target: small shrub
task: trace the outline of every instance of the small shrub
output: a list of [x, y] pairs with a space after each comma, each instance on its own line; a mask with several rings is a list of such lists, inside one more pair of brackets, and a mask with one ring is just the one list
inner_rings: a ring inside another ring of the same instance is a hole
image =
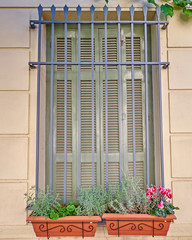
[[27, 205], [26, 211], [27, 210], [32, 210], [32, 216], [49, 216], [50, 213], [53, 208], [57, 206], [55, 205], [59, 205], [59, 197], [58, 193], [55, 197], [53, 194], [50, 190], [49, 186], [46, 187], [46, 191], [39, 189], [37, 192], [34, 185], [30, 189], [28, 194], [26, 193], [24, 194], [26, 199]]
[[106, 191], [104, 186], [93, 186], [95, 187], [84, 188], [80, 188], [79, 191], [79, 195], [78, 199], [79, 205], [76, 210], [77, 214], [77, 215], [81, 216], [85, 215], [86, 216], [94, 216], [98, 215], [102, 216], [102, 214], [106, 211], [107, 207], [107, 202], [108, 202], [111, 195], [111, 193]]
[[113, 192], [113, 196], [111, 200], [111, 201], [108, 202], [108, 206], [107, 210], [108, 212], [119, 213], [125, 213], [123, 214], [130, 213], [146, 213], [148, 212], [150, 208], [150, 204], [146, 197], [146, 193], [139, 185], [139, 179], [132, 179], [124, 177], [120, 186], [118, 185]]

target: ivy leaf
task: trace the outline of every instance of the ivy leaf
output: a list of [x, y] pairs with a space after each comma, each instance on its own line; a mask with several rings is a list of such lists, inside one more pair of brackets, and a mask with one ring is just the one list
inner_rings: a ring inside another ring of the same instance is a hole
[[192, 16], [192, 9], [186, 9], [184, 6], [183, 11], [183, 13], [187, 15]]
[[161, 5], [161, 11], [166, 15], [172, 17], [173, 15], [173, 7], [168, 4], [164, 4], [166, 5]]
[[181, 8], [185, 7], [188, 3], [188, 1], [184, 0], [173, 0], [174, 5], [178, 6], [176, 7], [181, 7]]
[[157, 7], [158, 5], [159, 4], [155, 4], [157, 3], [153, 0], [148, 0], [148, 3], [151, 3]]

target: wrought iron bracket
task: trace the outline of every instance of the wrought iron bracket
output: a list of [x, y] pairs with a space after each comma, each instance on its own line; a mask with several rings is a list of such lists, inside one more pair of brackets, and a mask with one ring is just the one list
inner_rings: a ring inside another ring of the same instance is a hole
[[[85, 232], [90, 232], [94, 231], [94, 225], [93, 227], [92, 222], [71, 222], [57, 223], [59, 224], [51, 228], [51, 224], [53, 224], [55, 225], [55, 222], [44, 222], [40, 223], [38, 222], [35, 224], [40, 224], [39, 227], [39, 231], [46, 234], [47, 239], [49, 239], [51, 237], [49, 232], [54, 229], [59, 229], [57, 230], [61, 233], [67, 232], [65, 233], [72, 233], [74, 229], [79, 229], [82, 233], [82, 237], [84, 240], [85, 234]], [[90, 224], [86, 229], [84, 225], [86, 223], [88, 223]], [[76, 224], [81, 224], [81, 227], [74, 225]], [[65, 225], [68, 224], [68, 226]], [[73, 237], [73, 234], [72, 235]]]
[[[119, 237], [121, 236], [120, 231], [120, 229], [124, 228], [129, 227], [129, 229], [133, 234], [134, 236], [134, 231], [139, 231], [142, 233], [143, 229], [144, 231], [144, 226], [148, 228], [148, 229], [152, 229], [152, 233], [151, 236], [154, 237], [156, 236], [155, 231], [160, 231], [164, 229], [165, 227], [164, 222], [175, 222], [172, 220], [168, 221], [164, 221], [148, 220], [118, 220], [120, 219], [114, 220], [116, 219], [111, 220], [107, 220], [105, 219], [106, 222], [111, 222], [109, 225], [109, 229], [113, 231], [117, 231], [118, 238]], [[124, 222], [126, 223], [123, 225], [119, 223], [123, 223]], [[155, 227], [155, 223], [158, 223], [158, 227], [157, 224]], [[116, 224], [114, 222], [115, 220]], [[138, 224], [135, 223], [138, 222]]]
[[35, 29], [36, 27], [35, 23], [32, 21], [30, 21], [30, 27], [31, 29]]
[[162, 30], [166, 30], [168, 26], [169, 23], [165, 23], [164, 25], [163, 23]]
[[163, 69], [167, 69], [169, 66], [169, 64], [166, 64], [162, 66]]
[[36, 69], [37, 67], [33, 64], [29, 64], [29, 68], [32, 69]]

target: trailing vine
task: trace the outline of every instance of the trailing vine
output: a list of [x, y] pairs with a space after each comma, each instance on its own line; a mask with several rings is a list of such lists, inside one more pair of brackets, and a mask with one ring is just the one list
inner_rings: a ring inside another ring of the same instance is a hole
[[[159, 7], [161, 8], [161, 12], [168, 16], [172, 17], [174, 14], [174, 10], [181, 10], [185, 15], [192, 16], [192, 1], [190, 0], [170, 0], [172, 1], [166, 0], [162, 0], [161, 2], [163, 3], [160, 5], [158, 5], [155, 0], [147, 0], [147, 2], [152, 4], [156, 7], [160, 6]], [[109, 0], [105, 0], [105, 1], [107, 4]]]

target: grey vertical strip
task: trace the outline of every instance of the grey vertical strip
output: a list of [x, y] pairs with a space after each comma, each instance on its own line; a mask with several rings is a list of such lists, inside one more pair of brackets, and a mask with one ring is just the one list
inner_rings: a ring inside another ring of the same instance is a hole
[[[51, 79], [50, 96], [50, 189], [52, 192], [53, 188], [53, 102], [54, 84], [54, 66], [55, 65], [51, 64]], [[54, 62], [54, 23], [52, 23], [51, 26], [51, 62]], [[52, 17], [52, 21], [54, 21], [55, 11], [55, 7], [56, 6], [52, 5], [51, 10]]]
[[[133, 134], [133, 175], [135, 179], [136, 177], [136, 148], [135, 125], [135, 95], [134, 88], [135, 90], [134, 77], [134, 64], [132, 64], [131, 66], [131, 70], [132, 88], [132, 114], [133, 124], [132, 128]], [[134, 62], [134, 27], [133, 22], [131, 24], [131, 61]], [[131, 22], [132, 20], [133, 21], [134, 15], [134, 9], [133, 4], [130, 8]]]
[[162, 185], [164, 188], [164, 158], [163, 153], [164, 155], [163, 146], [163, 130], [162, 113], [162, 92], [161, 87], [162, 89], [161, 82], [161, 63], [160, 65], [161, 59], [160, 42], [160, 7], [157, 7], [156, 12], [158, 24], [157, 27], [158, 47], [158, 62], [159, 60], [158, 71], [159, 91], [159, 108], [160, 126], [160, 142], [161, 160], [161, 179]]
[[[104, 25], [105, 33], [105, 138], [106, 156], [106, 189], [108, 189], [108, 87], [107, 64], [107, 25], [106, 21]], [[107, 17], [108, 7], [105, 5], [103, 9], [104, 11], [105, 22], [106, 20], [107, 22]]]
[[[122, 180], [122, 112], [121, 95], [121, 66], [119, 63], [118, 68], [118, 102], [119, 120], [119, 167], [120, 171], [119, 173], [120, 179], [120, 183]], [[120, 21], [121, 9], [119, 5], [118, 5], [116, 9], [117, 13], [118, 21], [119, 21], [118, 26], [118, 61], [120, 64], [121, 60], [121, 42], [120, 25]]]
[[94, 163], [94, 134], [95, 136], [94, 129], [94, 110], [95, 112], [94, 105], [94, 74], [94, 50], [95, 52], [94, 45], [94, 22], [93, 24], [94, 18], [94, 13], [95, 9], [93, 5], [92, 5], [90, 9], [91, 13], [91, 22], [92, 20], [91, 27], [91, 46], [92, 62], [92, 185], [93, 187], [95, 182]]
[[[65, 42], [65, 70], [64, 72], [65, 76], [64, 89], [65, 93], [64, 91], [64, 203], [66, 203], [67, 199], [67, 63], [66, 65], [67, 59], [67, 23], [64, 24]], [[68, 9], [69, 8], [65, 5], [64, 9], [65, 21], [67, 21]]]
[[[80, 22], [79, 22], [78, 23], [78, 186], [80, 186], [81, 182], [81, 83], [80, 64], [81, 59], [80, 56], [80, 50], [81, 46], [80, 45], [81, 31], [81, 27]], [[79, 21], [80, 21], [81, 9], [82, 8], [78, 5], [77, 9], [78, 21]]]
[[[39, 133], [40, 109], [40, 64], [38, 64], [37, 69], [37, 109], [36, 126], [36, 193], [39, 187]], [[42, 61], [41, 60], [41, 24], [39, 24], [38, 33], [38, 62]], [[41, 5], [39, 5], [38, 10], [39, 17], [39, 21], [41, 20], [42, 14], [43, 9]]]
[[146, 133], [146, 167], [147, 173], [146, 180], [148, 187], [150, 183], [149, 170], [149, 134], [148, 117], [148, 65], [147, 46], [147, 13], [148, 9], [147, 6], [144, 6], [143, 8], [144, 20], [146, 23], [144, 25], [144, 39], [145, 63], [145, 115]]

